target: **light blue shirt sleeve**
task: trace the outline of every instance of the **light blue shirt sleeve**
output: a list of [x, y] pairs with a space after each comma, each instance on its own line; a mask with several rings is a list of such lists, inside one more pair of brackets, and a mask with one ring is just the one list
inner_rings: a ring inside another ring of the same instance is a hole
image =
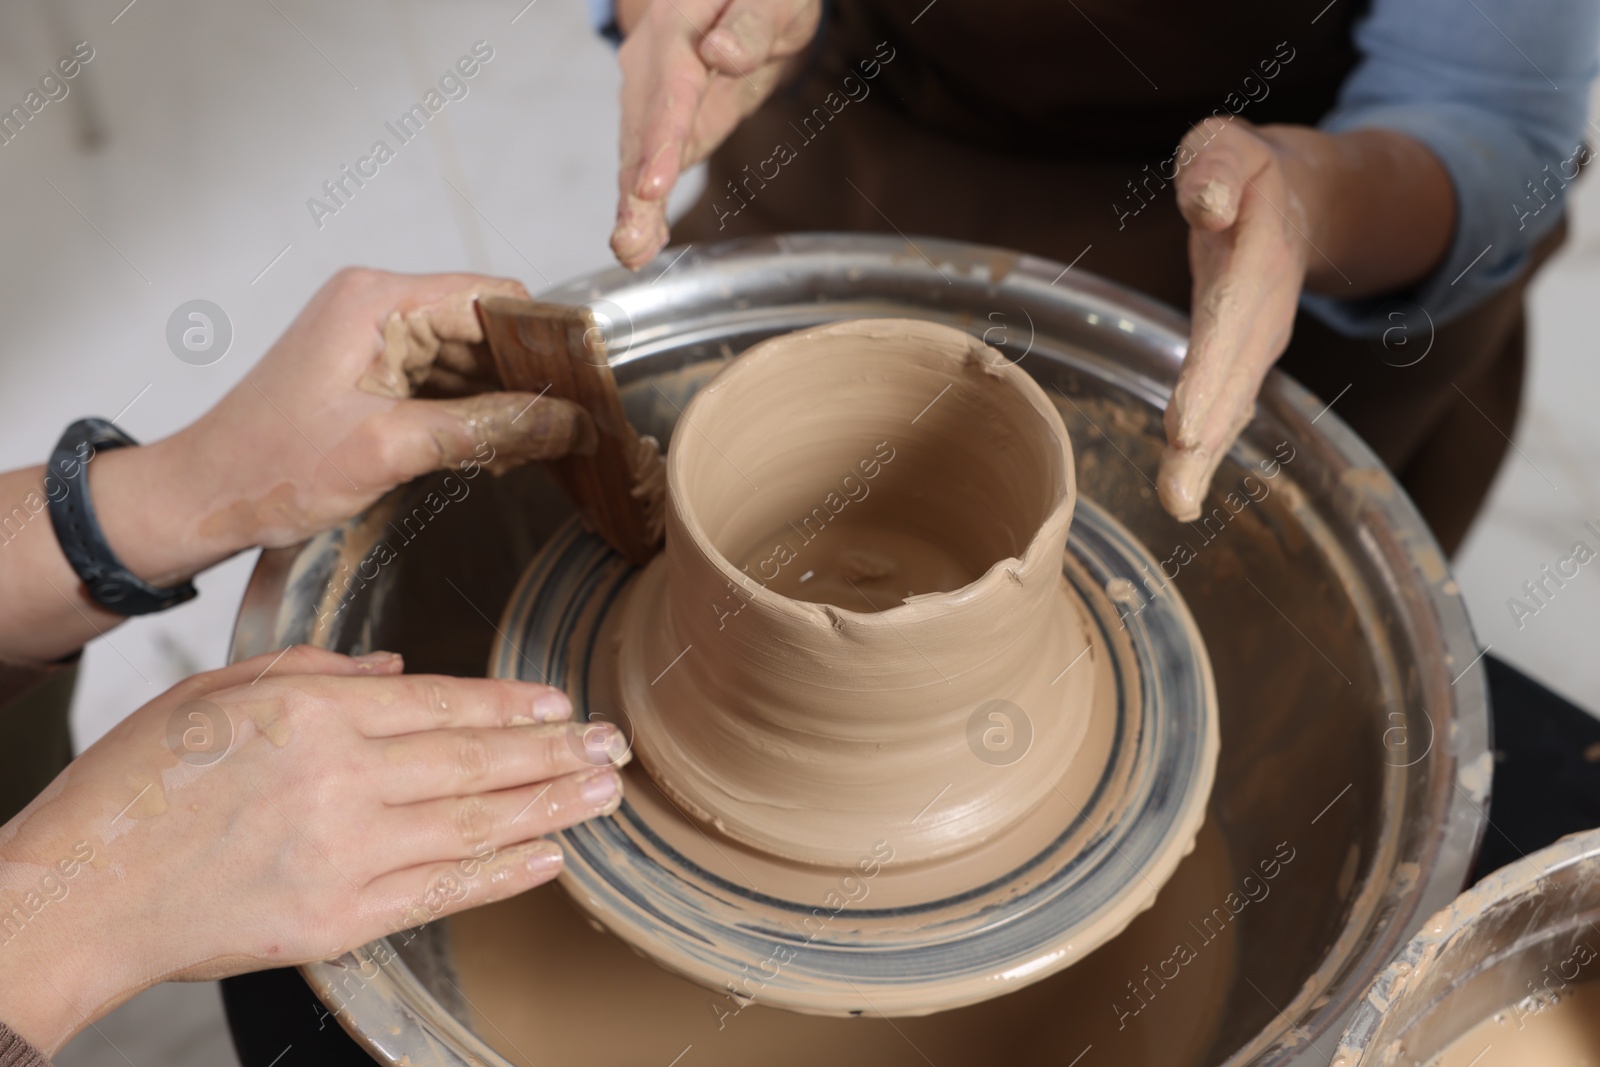
[[615, 0], [586, 0], [587, 10], [591, 27], [598, 33], [615, 43], [620, 43], [616, 35], [615, 18]]
[[[1564, 190], [1589, 156], [1585, 132], [1600, 132], [1586, 121], [1589, 86], [1599, 68], [1600, 4], [1592, 0], [1376, 0], [1353, 35], [1362, 59], [1343, 84], [1336, 107], [1319, 124], [1329, 132], [1379, 128], [1405, 133], [1433, 151], [1448, 172], [1456, 193], [1459, 215], [1450, 248], [1440, 268], [1408, 294], [1438, 323], [1460, 316], [1510, 282], [1526, 264], [1533, 246], [1557, 225], [1564, 210]], [[1392, 299], [1342, 300], [1306, 293], [1301, 306], [1331, 327], [1350, 336], [1379, 334], [1387, 324], [1381, 313]]]

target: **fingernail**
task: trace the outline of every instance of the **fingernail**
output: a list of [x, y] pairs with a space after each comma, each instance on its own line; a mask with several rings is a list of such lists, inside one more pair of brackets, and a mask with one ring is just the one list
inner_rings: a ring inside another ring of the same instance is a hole
[[730, 30], [719, 28], [712, 31], [705, 39], [705, 45], [714, 52], [732, 62], [737, 62], [742, 48], [742, 43]]
[[[641, 170], [640, 177], [635, 189], [635, 197], [646, 200], [656, 200], [664, 196], [671, 184], [671, 175], [677, 172], [676, 155], [676, 146], [666, 143], [660, 147]], [[669, 167], [662, 162], [672, 156], [672, 162]]]
[[584, 750], [592, 762], [616, 763], [627, 755], [629, 746], [626, 737], [614, 726], [608, 723], [586, 725], [583, 732], [583, 740]]
[[546, 723], [564, 721], [570, 718], [572, 711], [570, 700], [565, 693], [558, 691], [551, 691], [540, 695], [533, 701], [533, 720], [538, 723]]
[[620, 791], [620, 779], [615, 771], [608, 769], [581, 780], [579, 788], [580, 796], [587, 805], [598, 808], [612, 800]]
[[1214, 178], [1206, 181], [1196, 198], [1199, 205], [1207, 211], [1220, 216], [1226, 214], [1231, 205], [1231, 191], [1227, 185], [1221, 181]]
[[565, 861], [561, 847], [553, 841], [539, 840], [522, 847], [522, 861], [526, 870], [534, 874], [553, 874], [559, 871]]
[[375, 669], [394, 665], [402, 661], [401, 654], [389, 651], [373, 651], [353, 658], [355, 662], [363, 666]]
[[1219, 228], [1225, 228], [1235, 221], [1237, 206], [1232, 188], [1224, 182], [1214, 178], [1206, 181], [1194, 198], [1194, 203], [1213, 225]]

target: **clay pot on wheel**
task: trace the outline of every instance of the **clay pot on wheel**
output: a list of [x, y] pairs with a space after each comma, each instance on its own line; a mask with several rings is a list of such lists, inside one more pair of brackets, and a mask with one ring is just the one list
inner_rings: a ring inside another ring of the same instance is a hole
[[[845, 322], [772, 339], [732, 365], [700, 394], [668, 457], [667, 550], [643, 573], [623, 610], [619, 664], [622, 703], [638, 727], [637, 749], [658, 785], [691, 813], [752, 848], [800, 862], [849, 866], [880, 840], [891, 842], [900, 862], [918, 862], [970, 848], [1039, 806], [1077, 750], [1089, 725], [1094, 673], [1060, 671], [1088, 648], [1086, 624], [1060, 566], [1075, 497], [1071, 449], [1060, 417], [1030, 378], [976, 339], [946, 327], [907, 319]], [[990, 737], [1028, 745], [1016, 760], [992, 763], [974, 757], [966, 732], [975, 714]]]
[[664, 966], [717, 989], [763, 969], [762, 1002], [822, 1014], [919, 1014], [984, 999], [1072, 964], [1145, 910], [1191, 844], [1203, 818], [1217, 750], [1215, 692], [1197, 629], [1172, 590], [1130, 619], [1105, 594], [1155, 566], [1137, 542], [1099, 509], [1076, 501], [1072, 452], [1062, 420], [1036, 383], [997, 351], [959, 330], [913, 319], [846, 321], [762, 341], [706, 385], [684, 412], [667, 457], [666, 549], [639, 572], [573, 525], [533, 562], [507, 607], [491, 671], [565, 685], [583, 715], [627, 722], [640, 760], [628, 770], [624, 808], [566, 833], [564, 887], [595, 920]]

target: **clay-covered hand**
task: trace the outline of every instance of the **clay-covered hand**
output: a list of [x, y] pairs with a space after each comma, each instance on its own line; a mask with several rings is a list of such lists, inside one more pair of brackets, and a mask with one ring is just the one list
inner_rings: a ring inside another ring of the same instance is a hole
[[1190, 347], [1165, 417], [1167, 440], [1157, 486], [1163, 506], [1179, 520], [1195, 520], [1220, 461], [1250, 420], [1263, 378], [1288, 345], [1302, 288], [1343, 300], [1403, 292], [1439, 270], [1456, 228], [1457, 204], [1451, 178], [1438, 158], [1420, 142], [1393, 130], [1365, 129], [1336, 134], [1292, 124], [1255, 127], [1235, 117], [1224, 124], [1213, 119], [1189, 131], [1177, 154], [1177, 204], [1190, 226], [1189, 249], [1193, 285]]
[[1157, 491], [1166, 510], [1181, 521], [1195, 520], [1218, 465], [1253, 415], [1256, 396], [1267, 373], [1288, 345], [1311, 250], [1306, 235], [1308, 225], [1303, 197], [1291, 184], [1283, 153], [1270, 134], [1238, 119], [1217, 131], [1197, 127], [1186, 137], [1178, 154], [1179, 171], [1175, 182], [1178, 205], [1189, 226], [1189, 253], [1193, 283], [1190, 347], [1165, 416], [1167, 444], [1160, 462]]
[[497, 471], [525, 461], [593, 450], [596, 432], [586, 412], [566, 400], [500, 391], [472, 303], [478, 294], [528, 295], [519, 282], [465, 274], [412, 276], [349, 268], [326, 283], [262, 360], [205, 416], [178, 434], [141, 449], [107, 453], [94, 462], [92, 487], [113, 547], [136, 574], [160, 586], [180, 580], [246, 547], [294, 544], [361, 511], [393, 487], [432, 470], [475, 464]]
[[0, 831], [0, 898], [8, 909], [0, 959], [0, 1019], [47, 1053], [131, 994], [162, 980], [198, 980], [322, 959], [453, 912], [521, 892], [554, 877], [563, 865], [561, 848], [541, 836], [617, 808], [622, 787], [615, 767], [627, 758], [624, 736], [607, 724], [571, 724], [569, 702], [558, 690], [528, 683], [401, 674], [400, 657], [384, 652], [356, 659], [304, 646], [190, 678], [139, 709], [72, 763], [39, 798]]
[[634, 270], [650, 260], [668, 241], [667, 198], [681, 172], [704, 158], [773, 91], [788, 65], [814, 37], [820, 16], [820, 0], [651, 0], [633, 26], [623, 17], [627, 35], [618, 54], [623, 76], [618, 215], [610, 245], [620, 262]]

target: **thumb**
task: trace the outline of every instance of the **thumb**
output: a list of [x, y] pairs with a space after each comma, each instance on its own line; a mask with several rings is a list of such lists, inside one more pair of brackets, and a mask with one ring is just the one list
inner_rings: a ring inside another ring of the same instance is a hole
[[821, 6], [813, 0], [732, 0], [700, 43], [699, 55], [708, 68], [723, 75], [744, 76], [754, 73], [772, 60], [794, 55], [815, 36]]
[[599, 437], [589, 413], [576, 403], [536, 394], [513, 392], [500, 392], [440, 400], [402, 400], [390, 415], [388, 432], [407, 444], [399, 458], [402, 470], [395, 472], [404, 481], [429, 472], [475, 462], [497, 474], [531, 461], [555, 459], [570, 454], [593, 454]]
[[1273, 161], [1272, 149], [1246, 120], [1236, 119], [1219, 128], [1211, 128], [1209, 122], [1193, 127], [1180, 144], [1175, 189], [1177, 204], [1182, 215], [1192, 229], [1204, 232], [1223, 231], [1234, 225], [1238, 219], [1247, 188]]
[[780, 29], [766, 0], [734, 0], [700, 43], [699, 53], [703, 62], [712, 69], [727, 75], [747, 75], [762, 66], [772, 53]]

